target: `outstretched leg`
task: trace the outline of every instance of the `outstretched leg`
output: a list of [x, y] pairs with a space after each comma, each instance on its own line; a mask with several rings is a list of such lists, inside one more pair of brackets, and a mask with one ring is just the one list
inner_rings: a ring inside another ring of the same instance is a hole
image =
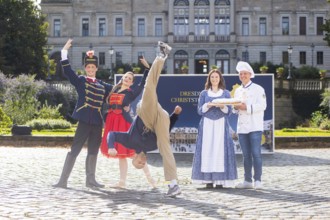
[[165, 58], [159, 57], [160, 56], [156, 57], [152, 65], [147, 78], [141, 100], [138, 104], [137, 109], [137, 115], [140, 117], [147, 128], [154, 132], [154, 125], [156, 124], [157, 114], [158, 116], [158, 111], [150, 111], [150, 109], [158, 109], [159, 105], [156, 91], [158, 82], [162, 68], [163, 68], [165, 62]]

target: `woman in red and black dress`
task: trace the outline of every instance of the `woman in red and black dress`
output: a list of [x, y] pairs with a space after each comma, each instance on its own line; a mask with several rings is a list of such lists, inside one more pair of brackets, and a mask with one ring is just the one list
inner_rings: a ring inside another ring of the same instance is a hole
[[[116, 156], [111, 156], [108, 154], [107, 135], [110, 131], [121, 131], [125, 132], [128, 131], [132, 122], [132, 118], [129, 111], [129, 106], [141, 93], [144, 87], [145, 81], [149, 71], [149, 65], [143, 57], [140, 62], [147, 67], [142, 78], [139, 84], [133, 89], [129, 88], [134, 84], [134, 76], [133, 72], [126, 72], [121, 79], [118, 84], [114, 86], [107, 99], [107, 103], [109, 104], [109, 108], [105, 124], [103, 137], [101, 147], [101, 151], [104, 156], [111, 158], [119, 158], [120, 181], [114, 187], [125, 188], [126, 184], [127, 172], [128, 169], [127, 158], [131, 158], [135, 155], [135, 151], [127, 148], [120, 144], [116, 144], [115, 147], [118, 153]], [[152, 178], [149, 170], [147, 165], [143, 170], [148, 180], [152, 187], [156, 188], [155, 182]]]

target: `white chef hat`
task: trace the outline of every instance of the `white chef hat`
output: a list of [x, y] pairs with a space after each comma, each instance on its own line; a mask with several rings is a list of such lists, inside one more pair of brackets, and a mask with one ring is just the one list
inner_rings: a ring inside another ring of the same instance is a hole
[[251, 78], [254, 78], [255, 74], [252, 68], [248, 63], [243, 61], [239, 61], [237, 64], [236, 69], [238, 73], [241, 71], [246, 71], [251, 73]]

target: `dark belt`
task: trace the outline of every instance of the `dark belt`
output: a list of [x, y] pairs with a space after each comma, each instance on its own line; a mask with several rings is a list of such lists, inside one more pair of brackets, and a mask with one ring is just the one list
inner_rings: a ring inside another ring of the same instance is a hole
[[122, 109], [122, 105], [115, 104], [111, 104], [113, 105], [110, 105], [110, 109], [114, 109], [112, 110], [118, 109]]

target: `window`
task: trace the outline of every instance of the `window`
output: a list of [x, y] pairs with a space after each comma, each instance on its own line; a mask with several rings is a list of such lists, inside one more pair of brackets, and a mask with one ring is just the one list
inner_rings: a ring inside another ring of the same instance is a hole
[[299, 17], [299, 35], [306, 35], [306, 17]]
[[155, 21], [155, 36], [162, 36], [163, 34], [163, 28], [162, 19], [160, 18], [156, 18]]
[[306, 52], [304, 51], [300, 51], [299, 56], [300, 65], [301, 64], [303, 65], [306, 64]]
[[138, 36], [142, 37], [145, 36], [145, 19], [143, 18], [139, 18], [138, 21]]
[[215, 18], [215, 34], [218, 35], [222, 35], [229, 36], [230, 32], [230, 19], [229, 17], [221, 16]]
[[188, 35], [188, 30], [189, 22], [188, 18], [182, 17], [176, 17], [174, 20], [174, 34], [177, 36], [184, 36]]
[[316, 33], [318, 35], [323, 35], [322, 24], [323, 26], [323, 21], [324, 21], [323, 17], [317, 17], [317, 21], [315, 22], [317, 22], [316, 27], [317, 28]]
[[115, 55], [116, 53], [115, 62], [116, 66], [119, 66], [123, 64], [123, 58], [122, 60], [123, 56], [122, 52], [116, 52]]
[[259, 56], [261, 57], [259, 59], [261, 64], [266, 64], [267, 59], [266, 56], [266, 52], [260, 52]]
[[105, 18], [99, 18], [99, 36], [106, 36], [106, 22]]
[[249, 53], [247, 50], [242, 52], [242, 57], [243, 61], [248, 62], [249, 60]]
[[105, 65], [105, 52], [99, 52], [99, 58], [98, 56], [99, 60], [98, 58], [99, 62], [99, 65]]
[[208, 36], [209, 34], [209, 17], [203, 16], [199, 16], [201, 17], [195, 17], [195, 34], [199, 36]]
[[260, 19], [259, 17], [259, 35], [263, 36], [267, 35], [267, 28], [266, 19], [265, 17], [261, 17]]
[[289, 62], [289, 56], [288, 51], [283, 51], [282, 54], [282, 63], [284, 64], [288, 64]]
[[89, 19], [87, 18], [83, 18], [82, 21], [82, 36], [88, 36], [89, 34]]
[[115, 21], [115, 36], [123, 36], [123, 19], [121, 18], [116, 18]]
[[173, 4], [174, 7], [173, 10], [174, 31], [173, 32], [174, 42], [188, 42], [189, 26], [189, 1], [187, 0], [175, 0]]
[[289, 17], [282, 17], [282, 35], [289, 35]]
[[182, 67], [184, 66], [188, 66], [188, 54], [187, 52], [183, 50], [181, 50], [177, 51], [174, 55], [174, 73], [176, 74], [178, 73], [182, 73]]
[[242, 18], [242, 35], [244, 36], [248, 36], [249, 34], [249, 18]]
[[61, 35], [61, 23], [60, 19], [54, 19], [53, 24], [53, 36], [56, 37], [60, 37]]
[[317, 65], [323, 65], [324, 64], [323, 59], [323, 52], [321, 51], [317, 51]]

